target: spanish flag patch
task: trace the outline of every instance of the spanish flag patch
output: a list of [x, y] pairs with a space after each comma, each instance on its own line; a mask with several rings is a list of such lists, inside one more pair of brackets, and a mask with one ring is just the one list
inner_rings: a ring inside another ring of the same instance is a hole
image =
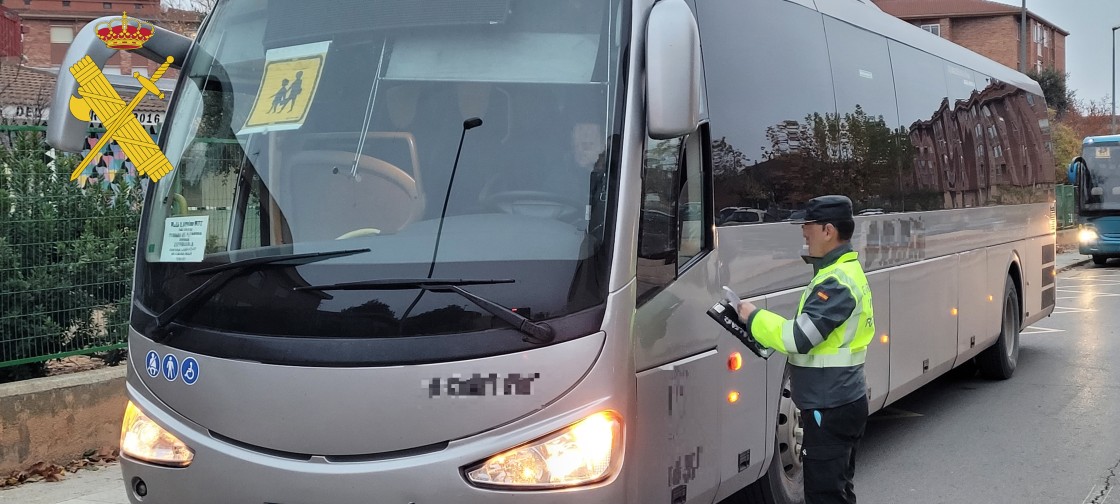
[[821, 299], [823, 301], [827, 301], [829, 300], [829, 296], [825, 293], [822, 291], [817, 291], [816, 293], [817, 297]]

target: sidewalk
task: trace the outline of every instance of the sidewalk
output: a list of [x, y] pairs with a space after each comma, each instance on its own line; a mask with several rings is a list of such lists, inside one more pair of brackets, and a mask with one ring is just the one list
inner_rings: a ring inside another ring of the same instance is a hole
[[[83, 470], [73, 474], [68, 473], [65, 480], [53, 483], [41, 482], [27, 484], [7, 489], [0, 489], [0, 503], [23, 504], [129, 504], [119, 464], [112, 464], [97, 471]], [[1090, 261], [1090, 257], [1078, 253], [1076, 247], [1056, 255], [1055, 268], [1059, 273], [1078, 266], [1084, 265]]]
[[1073, 247], [1070, 251], [1057, 254], [1055, 260], [1055, 268], [1058, 273], [1060, 273], [1069, 269], [1089, 263], [1092, 257], [1079, 254], [1076, 247]]
[[66, 478], [58, 483], [42, 482], [30, 483], [10, 488], [0, 489], [0, 503], [23, 504], [129, 504], [126, 494], [119, 464], [114, 463], [95, 471], [82, 469], [75, 473], [66, 473]]

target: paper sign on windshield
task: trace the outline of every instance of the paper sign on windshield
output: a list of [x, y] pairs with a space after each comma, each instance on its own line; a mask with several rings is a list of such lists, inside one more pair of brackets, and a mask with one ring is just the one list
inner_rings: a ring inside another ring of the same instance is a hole
[[1111, 150], [1110, 147], [1095, 147], [1095, 158], [1100, 159], [1109, 159]]
[[314, 100], [317, 87], [326, 57], [329, 41], [311, 44], [268, 50], [260, 86], [251, 111], [245, 125], [237, 134], [243, 134], [297, 129], [301, 127]]
[[165, 262], [201, 262], [204, 258], [209, 216], [202, 215], [200, 216], [178, 217], [165, 218], [165, 222], [160, 261]]

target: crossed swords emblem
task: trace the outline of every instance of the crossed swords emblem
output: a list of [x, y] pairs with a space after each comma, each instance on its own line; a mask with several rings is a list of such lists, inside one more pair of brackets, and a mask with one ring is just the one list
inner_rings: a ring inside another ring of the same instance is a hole
[[133, 110], [149, 92], [163, 100], [165, 94], [154, 85], [168, 69], [174, 58], [169, 55], [149, 79], [136, 72], [132, 75], [138, 80], [142, 87], [127, 105], [91, 58], [87, 55], [69, 69], [79, 84], [78, 92], [81, 96], [70, 96], [69, 106], [71, 114], [82, 120], [89, 121], [91, 111], [101, 118], [106, 131], [71, 174], [70, 180], [75, 180], [111, 139], [115, 139], [142, 176], [147, 174], [152, 181], [157, 181], [172, 170], [172, 165], [134, 115]]

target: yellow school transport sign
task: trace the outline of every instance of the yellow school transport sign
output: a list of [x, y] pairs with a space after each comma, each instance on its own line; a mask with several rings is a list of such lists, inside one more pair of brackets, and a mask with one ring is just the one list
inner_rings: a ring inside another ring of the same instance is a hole
[[303, 45], [269, 50], [266, 54], [265, 66], [260, 87], [245, 125], [237, 134], [242, 134], [297, 129], [301, 127], [314, 100], [316, 90], [325, 60], [329, 42]]

